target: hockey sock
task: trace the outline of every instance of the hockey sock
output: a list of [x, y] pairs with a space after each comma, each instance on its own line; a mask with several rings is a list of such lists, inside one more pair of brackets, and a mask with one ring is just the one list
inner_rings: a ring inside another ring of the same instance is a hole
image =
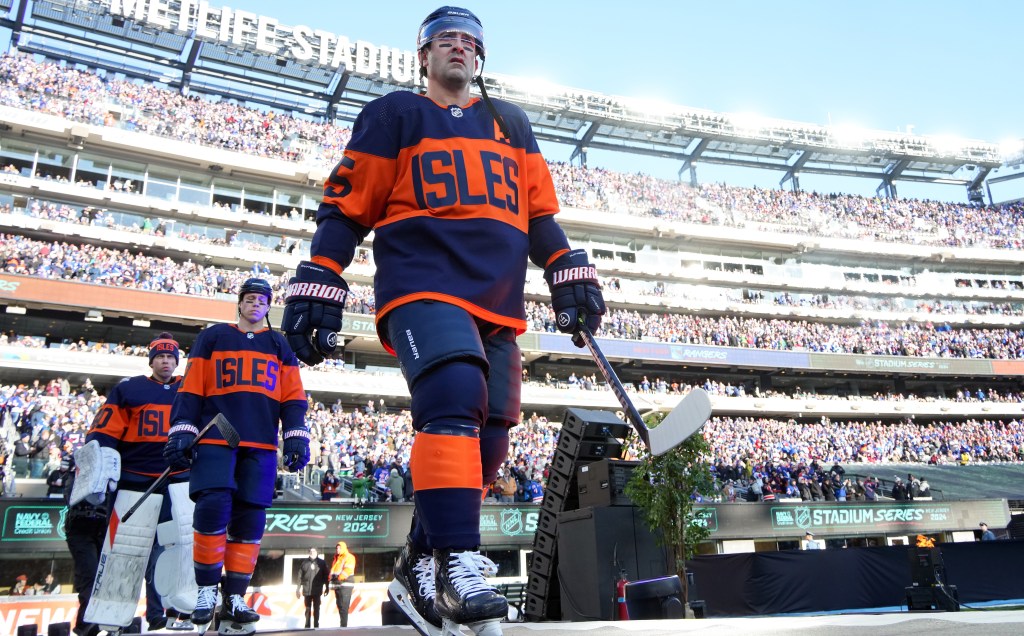
[[416, 514], [428, 538], [428, 545], [436, 549], [449, 547], [474, 548], [479, 545], [479, 514], [481, 506], [482, 475], [479, 441], [474, 437], [434, 434], [423, 431], [415, 435], [410, 461], [413, 480], [416, 485]]

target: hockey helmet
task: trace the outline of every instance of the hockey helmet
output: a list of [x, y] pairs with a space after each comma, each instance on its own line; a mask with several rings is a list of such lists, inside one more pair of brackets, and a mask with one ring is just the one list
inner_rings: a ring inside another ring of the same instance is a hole
[[483, 60], [485, 56], [485, 52], [483, 30], [481, 21], [469, 10], [462, 8], [450, 6], [443, 6], [434, 11], [424, 19], [420, 27], [417, 38], [416, 50], [420, 51], [442, 33], [456, 32], [466, 34], [473, 38], [476, 49], [476, 54]]
[[272, 289], [268, 282], [259, 278], [249, 278], [240, 286], [238, 294], [238, 302], [241, 302], [245, 295], [251, 293], [258, 293], [266, 297], [269, 304], [272, 301], [273, 295]]

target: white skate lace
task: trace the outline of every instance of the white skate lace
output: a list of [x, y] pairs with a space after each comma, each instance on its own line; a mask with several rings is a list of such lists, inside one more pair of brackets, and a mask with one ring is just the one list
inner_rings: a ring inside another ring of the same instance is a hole
[[230, 609], [232, 614], [236, 614], [246, 612], [250, 610], [243, 597], [237, 594], [231, 594], [229, 598]]
[[435, 587], [435, 574], [434, 561], [431, 555], [421, 555], [412, 568], [414, 574], [418, 585], [419, 595], [423, 600], [433, 600], [436, 594]]
[[217, 602], [217, 586], [199, 586], [196, 605], [196, 609], [211, 609], [215, 607]]
[[474, 553], [474, 558], [481, 573], [485, 577], [495, 577], [498, 572], [498, 566], [490, 558], [478, 553]]
[[467, 598], [493, 590], [492, 586], [488, 585], [481, 572], [480, 560], [486, 558], [476, 551], [466, 551], [457, 553], [451, 553], [449, 557], [448, 569], [448, 577], [461, 598]]

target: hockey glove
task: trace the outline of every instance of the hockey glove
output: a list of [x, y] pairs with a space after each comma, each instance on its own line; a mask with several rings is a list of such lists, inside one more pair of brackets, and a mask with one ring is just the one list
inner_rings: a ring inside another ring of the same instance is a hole
[[559, 257], [546, 268], [544, 276], [551, 293], [552, 306], [556, 316], [557, 327], [562, 333], [574, 334], [573, 341], [577, 347], [584, 347], [582, 339], [576, 337], [581, 316], [592, 334], [600, 327], [601, 317], [605, 312], [605, 304], [597, 278], [596, 268], [589, 263], [584, 250], [573, 250]]
[[315, 365], [327, 358], [340, 358], [343, 353], [343, 343], [339, 342], [338, 333], [342, 325], [342, 316], [349, 289], [346, 281], [329, 269], [308, 261], [303, 261], [297, 266], [295, 276], [291, 278], [288, 285], [282, 322], [282, 328], [293, 351], [300, 360], [309, 365]]
[[192, 462], [192, 450], [191, 446], [198, 433], [198, 429], [193, 425], [186, 423], [179, 423], [171, 427], [163, 452], [163, 457], [171, 468], [181, 470], [189, 468]]
[[282, 450], [283, 454], [283, 464], [285, 468], [291, 472], [296, 472], [306, 466], [310, 461], [309, 438], [309, 433], [303, 429], [297, 429], [284, 432], [284, 438]]

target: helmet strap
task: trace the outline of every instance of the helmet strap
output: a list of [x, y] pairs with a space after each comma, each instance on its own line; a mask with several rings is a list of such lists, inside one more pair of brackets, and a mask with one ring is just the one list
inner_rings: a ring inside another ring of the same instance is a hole
[[480, 90], [482, 99], [498, 126], [503, 136], [507, 142], [511, 143], [511, 138], [510, 131], [506, 123], [496, 109], [486, 90], [482, 76], [483, 72], [484, 59], [482, 57], [479, 71], [474, 80]]

